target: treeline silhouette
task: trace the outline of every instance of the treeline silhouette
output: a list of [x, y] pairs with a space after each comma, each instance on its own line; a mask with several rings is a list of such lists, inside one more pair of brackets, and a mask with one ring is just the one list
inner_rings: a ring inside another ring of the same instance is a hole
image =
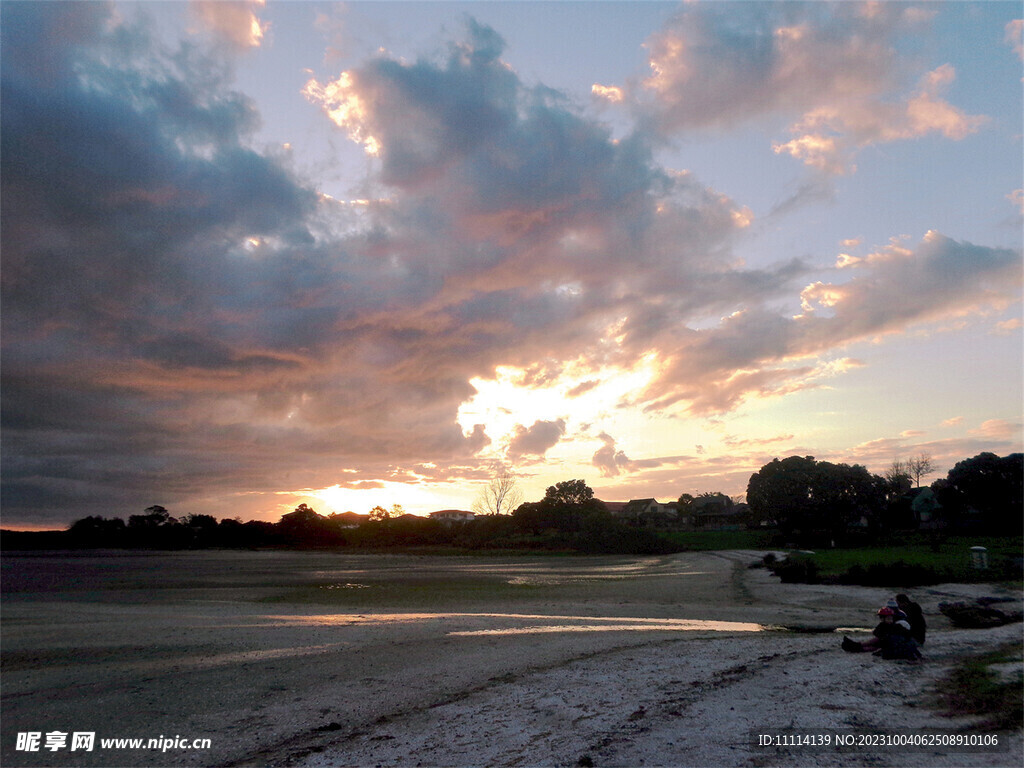
[[[1002, 457], [986, 452], [957, 463], [944, 478], [934, 481], [930, 487], [914, 487], [906, 463], [896, 461], [884, 477], [871, 474], [862, 466], [831, 463], [797, 455], [771, 461], [751, 476], [746, 492], [752, 520], [770, 525], [780, 540], [811, 547], [830, 546], [853, 546], [881, 541], [895, 532], [919, 529], [939, 534], [1019, 536], [1024, 532], [1024, 454], [1017, 453]], [[931, 471], [930, 460], [924, 454], [916, 462], [918, 479]]]
[[[684, 549], [672, 532], [640, 519], [626, 520], [613, 516], [583, 480], [570, 480], [550, 486], [540, 501], [523, 503], [510, 514], [483, 515], [462, 523], [403, 514], [391, 515], [378, 506], [368, 516], [350, 512], [322, 515], [303, 503], [274, 523], [194, 514], [175, 519], [164, 506], [155, 505], [127, 519], [90, 516], [77, 520], [65, 531], [27, 532], [3, 530], [0, 541], [2, 549], [138, 548], [145, 549], [258, 548], [266, 547], [383, 549], [412, 548], [487, 550], [568, 550], [589, 553], [660, 554]], [[927, 520], [914, 510], [922, 489], [911, 488], [908, 475], [893, 471], [884, 479], [857, 465], [833, 464], [799, 456], [773, 460], [751, 476], [747, 498], [753, 513], [744, 519], [745, 525], [766, 532], [766, 543], [857, 545], [881, 541], [894, 532], [927, 527], [935, 533], [1021, 535], [1024, 524], [1023, 504], [1024, 455], [1018, 453], [1003, 457], [986, 452], [956, 464], [944, 479], [933, 482]], [[676, 508], [679, 513], [694, 498], [685, 493]]]
[[156, 549], [253, 548], [269, 547], [386, 549], [411, 548], [490, 550], [567, 550], [590, 553], [661, 554], [680, 550], [679, 546], [647, 530], [638, 529], [612, 517], [603, 503], [593, 498], [593, 491], [580, 479], [553, 485], [541, 502], [522, 504], [512, 515], [485, 515], [463, 522], [449, 522], [407, 514], [391, 516], [378, 506], [370, 516], [348, 513], [322, 515], [304, 503], [275, 523], [216, 518], [202, 513], [175, 519], [165, 507], [157, 505], [127, 519], [91, 516], [75, 521], [66, 531], [46, 532], [4, 531], [0, 543], [6, 549], [119, 548]]

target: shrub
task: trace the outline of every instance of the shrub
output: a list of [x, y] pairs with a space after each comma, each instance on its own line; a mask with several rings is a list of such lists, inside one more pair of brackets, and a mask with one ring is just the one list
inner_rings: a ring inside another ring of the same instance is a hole
[[988, 665], [1019, 659], [1021, 651], [1020, 643], [1012, 643], [998, 650], [963, 660], [954, 669], [937, 687], [938, 704], [951, 716], [973, 715], [981, 717], [976, 728], [995, 730], [1019, 730], [1024, 722], [1024, 683], [1020, 677], [1007, 682], [1000, 681]]
[[809, 557], [797, 555], [790, 555], [785, 559], [774, 564], [771, 568], [772, 572], [784, 583], [802, 583], [815, 584], [819, 582], [819, 565]]
[[582, 530], [573, 543], [575, 548], [582, 552], [590, 554], [624, 554], [651, 555], [666, 554], [679, 551], [680, 546], [647, 530], [634, 528], [619, 522], [594, 517], [585, 521]]
[[838, 581], [842, 584], [870, 586], [884, 586], [899, 585], [908, 587], [939, 583], [946, 580], [950, 576], [944, 570], [920, 564], [911, 564], [898, 559], [895, 563], [875, 563], [866, 567], [858, 564], [852, 566], [839, 576]]

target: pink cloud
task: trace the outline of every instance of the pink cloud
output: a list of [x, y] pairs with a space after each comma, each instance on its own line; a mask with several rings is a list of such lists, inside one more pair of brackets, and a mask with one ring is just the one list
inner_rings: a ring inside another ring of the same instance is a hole
[[787, 154], [824, 173], [833, 175], [851, 172], [858, 151], [873, 144], [912, 139], [936, 132], [955, 141], [977, 130], [985, 118], [967, 115], [940, 97], [956, 75], [949, 64], [918, 76], [918, 89], [906, 94], [905, 81], [914, 79], [913, 62], [899, 53], [897, 43], [901, 33], [919, 34], [934, 14], [898, 4], [792, 4], [758, 3], [745, 6], [688, 5], [648, 41], [651, 75], [639, 83], [616, 88], [615, 94], [630, 102], [666, 135], [684, 130], [732, 128], [756, 117], [773, 116], [792, 120], [791, 139], [773, 143], [775, 152]]
[[[256, 108], [223, 77], [202, 70], [202, 57], [136, 62], [119, 57], [133, 30], [111, 33], [108, 5], [39, 3], [11, 5], [29, 31], [5, 52], [5, 82], [16, 82], [4, 107], [25, 118], [5, 123], [5, 138], [20, 155], [4, 172], [4, 403], [12, 418], [3, 440], [18, 456], [4, 468], [14, 494], [37, 510], [125, 508], [142, 495], [193, 499], [199, 486], [218, 499], [237, 493], [390, 481], [480, 479], [486, 425], [465, 432], [457, 420], [460, 406], [476, 393], [471, 382], [507, 365], [526, 369], [521, 386], [549, 386], [570, 359], [582, 371], [649, 363], [656, 376], [633, 403], [653, 410], [719, 413], [747, 400], [817, 386], [857, 364], [841, 351], [852, 342], [1019, 298], [1020, 255], [931, 235], [915, 248], [889, 246], [829, 283], [798, 259], [760, 268], [746, 267], [737, 247], [752, 216], [741, 205], [687, 175], [658, 166], [648, 126], [620, 139], [562, 95], [523, 82], [501, 58], [502, 40], [477, 23], [439, 59], [405, 62], [382, 54], [353, 68], [334, 96], [317, 101], [329, 112], [348, 105], [340, 130], [374, 138], [378, 154], [370, 184], [386, 188], [386, 199], [353, 209], [318, 194], [277, 159], [251, 149]], [[658, 55], [671, 98], [677, 86], [708, 110], [705, 118], [680, 101], [659, 117], [663, 127], [725, 125], [767, 110], [813, 110], [834, 92], [877, 93], [890, 60], [884, 24], [862, 41], [881, 61], [858, 60], [841, 26], [824, 18], [761, 25], [795, 70], [782, 77], [779, 99], [745, 89], [745, 103], [689, 80], [667, 37]], [[521, 425], [507, 447], [510, 456], [541, 457], [565, 438], [565, 419]], [[608, 473], [680, 473], [674, 459], [627, 457], [608, 436], [593, 460]], [[797, 53], [810, 46], [854, 65], [845, 86], [835, 68], [816, 86]], [[762, 455], [695, 468], [693, 478], [737, 477]], [[216, 6], [212, 22], [244, 30], [252, 5]], [[722, 83], [732, 87], [760, 61], [723, 57]], [[715, 52], [727, 44], [723, 17], [698, 30]], [[76, 51], [91, 45], [89, 82], [74, 76]], [[71, 99], [77, 106], [75, 131], [67, 131], [59, 119]], [[772, 4], [754, 4], [755, 15], [781, 12]], [[146, 99], [122, 86], [139, 82]]]
[[242, 50], [260, 46], [267, 30], [267, 25], [260, 20], [256, 12], [265, 5], [265, 0], [190, 0], [190, 8], [194, 16], [208, 29], [234, 48]]
[[1012, 47], [1015, 54], [1024, 61], [1024, 20], [1016, 19], [1007, 23], [1005, 27], [1004, 38], [1004, 42]]
[[1004, 419], [993, 419], [983, 422], [978, 428], [967, 431], [971, 435], [1000, 442], [1019, 441], [1024, 424], [1019, 421], [1011, 421]]
[[552, 421], [537, 420], [530, 428], [518, 425], [510, 441], [507, 453], [510, 458], [520, 458], [526, 456], [542, 456], [557, 444], [565, 434], [566, 424], [562, 418]]
[[704, 414], [729, 410], [748, 397], [775, 396], [818, 385], [816, 380], [861, 364], [853, 359], [827, 364], [815, 359], [858, 340], [906, 331], [910, 327], [1015, 301], [1021, 282], [1020, 256], [1009, 250], [991, 249], [955, 241], [931, 231], [915, 249], [891, 246], [859, 268], [845, 284], [814, 283], [802, 292], [803, 314], [790, 318], [758, 308], [735, 313], [711, 329], [664, 332], [657, 339], [665, 373], [638, 398], [652, 409], [665, 409], [683, 401], [693, 413]]

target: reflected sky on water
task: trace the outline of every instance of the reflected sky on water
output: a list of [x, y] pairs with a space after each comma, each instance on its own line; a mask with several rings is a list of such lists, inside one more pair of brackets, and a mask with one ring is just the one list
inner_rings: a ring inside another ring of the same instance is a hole
[[482, 620], [489, 624], [506, 623], [511, 626], [488, 626], [484, 628], [450, 630], [446, 633], [451, 636], [497, 636], [550, 633], [587, 632], [715, 631], [728, 632], [762, 632], [767, 628], [757, 623], [687, 619], [674, 619], [497, 613], [390, 613], [386, 614], [324, 614], [293, 616], [267, 616], [263, 618], [274, 623], [311, 626], [377, 626], [435, 621], [456, 622], [462, 621], [475, 622]]

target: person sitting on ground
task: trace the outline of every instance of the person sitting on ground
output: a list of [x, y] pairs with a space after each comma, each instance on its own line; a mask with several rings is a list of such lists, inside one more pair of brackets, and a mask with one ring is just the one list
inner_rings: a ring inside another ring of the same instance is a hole
[[841, 647], [848, 652], [859, 652], [870, 651], [886, 659], [921, 659], [916, 643], [910, 633], [910, 623], [904, 618], [897, 620], [897, 612], [887, 606], [878, 611], [880, 622], [872, 632], [873, 637], [861, 642], [854, 641], [845, 636]]
[[896, 595], [896, 601], [900, 609], [906, 614], [910, 627], [911, 635], [919, 646], [925, 644], [926, 626], [926, 622], [921, 607], [918, 603], [911, 601], [906, 594], [902, 593]]
[[895, 611], [891, 608], [886, 606], [878, 610], [879, 623], [872, 632], [872, 637], [860, 642], [851, 640], [845, 636], [842, 645], [843, 649], [850, 652], [876, 651], [880, 649], [882, 637], [892, 633], [895, 622]]

